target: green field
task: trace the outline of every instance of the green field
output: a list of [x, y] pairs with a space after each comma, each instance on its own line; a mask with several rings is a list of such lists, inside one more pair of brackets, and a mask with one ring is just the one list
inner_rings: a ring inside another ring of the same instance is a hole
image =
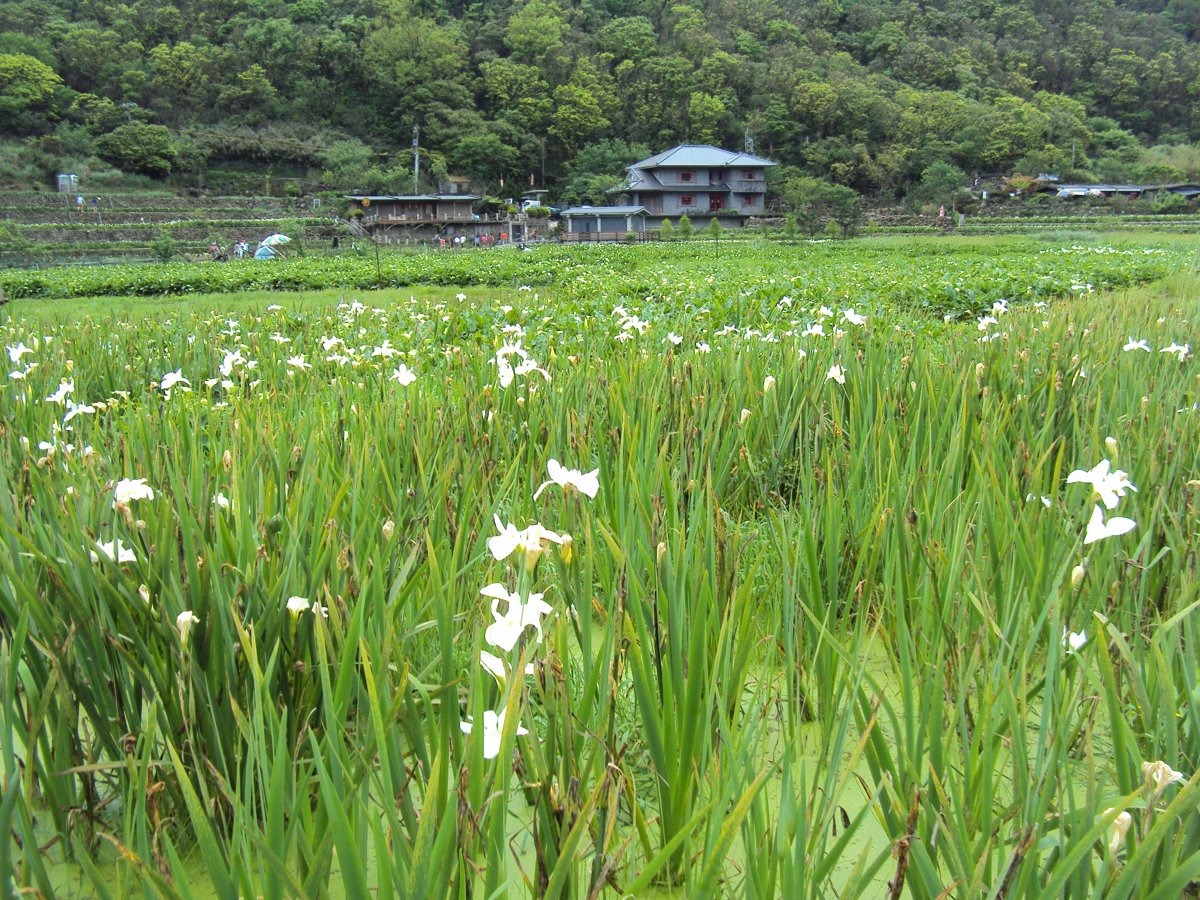
[[1200, 576], [1200, 366], [1195, 242], [1177, 237], [1128, 236], [1073, 245], [1026, 238], [565, 247], [261, 264], [138, 266], [1, 274], [0, 339], [8, 366], [0, 386], [0, 825], [0, 880], [50, 896], [347, 897], [1184, 897], [1200, 886]]

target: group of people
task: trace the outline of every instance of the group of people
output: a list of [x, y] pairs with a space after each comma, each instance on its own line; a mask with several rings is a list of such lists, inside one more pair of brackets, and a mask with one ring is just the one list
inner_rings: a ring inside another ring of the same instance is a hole
[[[260, 259], [268, 259], [281, 258], [280, 248], [276, 246], [264, 246], [255, 251], [245, 240], [239, 240], [225, 249], [215, 242], [211, 243], [208, 249], [210, 260], [214, 262], [253, 257]], [[450, 236], [439, 235], [433, 238], [434, 246], [441, 250], [450, 247], [457, 249], [464, 248], [469, 242], [474, 248], [490, 247], [500, 243], [507, 243], [509, 236], [506, 230], [497, 234], [458, 235]], [[339, 238], [333, 237], [332, 248], [336, 251], [339, 247]], [[351, 250], [358, 251], [358, 244], [353, 244]]]
[[502, 231], [498, 237], [493, 234], [474, 235], [469, 238], [465, 235], [457, 235], [449, 238], [439, 235], [434, 238], [434, 242], [439, 249], [446, 249], [447, 247], [462, 248], [469, 242], [476, 248], [492, 246], [498, 242], [507, 242], [508, 236], [507, 231]]
[[239, 259], [243, 259], [251, 255], [250, 245], [245, 240], [239, 240], [233, 244], [226, 250], [222, 249], [218, 244], [214, 242], [209, 245], [209, 252], [211, 261], [226, 261], [231, 258]]

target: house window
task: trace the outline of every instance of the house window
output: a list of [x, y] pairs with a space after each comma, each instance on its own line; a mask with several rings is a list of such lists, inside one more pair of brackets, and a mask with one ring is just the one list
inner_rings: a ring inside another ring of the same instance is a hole
[[756, 195], [752, 194], [742, 194], [740, 197], [740, 201], [743, 206], [754, 206], [756, 203]]
[[680, 196], [680, 207], [690, 207], [694, 205], [694, 195], [685, 195]]
[[754, 180], [757, 174], [753, 171], [744, 171], [741, 173], [744, 180]]
[[689, 171], [685, 171], [680, 173], [680, 181], [684, 183], [689, 183], [693, 181], [693, 173]]

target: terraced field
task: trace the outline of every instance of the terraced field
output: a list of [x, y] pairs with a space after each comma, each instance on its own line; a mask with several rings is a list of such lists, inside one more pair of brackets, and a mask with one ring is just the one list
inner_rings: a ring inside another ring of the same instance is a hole
[[265, 235], [282, 230], [298, 231], [310, 241], [327, 245], [335, 234], [347, 234], [335, 227], [334, 217], [340, 210], [312, 209], [309, 204], [269, 197], [181, 197], [173, 195], [119, 194], [85, 198], [83, 207], [76, 204], [74, 195], [8, 193], [0, 194], [0, 217], [5, 227], [0, 232], [0, 267], [43, 267], [74, 262], [148, 261], [154, 258], [152, 242], [166, 236], [177, 242], [178, 258], [206, 258], [208, 245], [214, 241], [225, 247], [242, 238], [254, 244]]

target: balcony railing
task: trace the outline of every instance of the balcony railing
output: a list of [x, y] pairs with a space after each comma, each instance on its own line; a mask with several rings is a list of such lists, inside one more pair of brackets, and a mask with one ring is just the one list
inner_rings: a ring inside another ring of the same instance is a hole
[[722, 185], [727, 189], [739, 193], [758, 193], [765, 192], [767, 187], [765, 181], [740, 179], [730, 179]]
[[475, 222], [494, 223], [507, 222], [511, 219], [516, 222], [524, 217], [520, 216], [495, 213], [483, 214], [474, 214], [467, 212], [439, 212], [435, 214], [427, 214], [415, 212], [392, 214], [364, 214], [361, 218], [362, 225], [417, 224], [445, 222], [466, 223]]

